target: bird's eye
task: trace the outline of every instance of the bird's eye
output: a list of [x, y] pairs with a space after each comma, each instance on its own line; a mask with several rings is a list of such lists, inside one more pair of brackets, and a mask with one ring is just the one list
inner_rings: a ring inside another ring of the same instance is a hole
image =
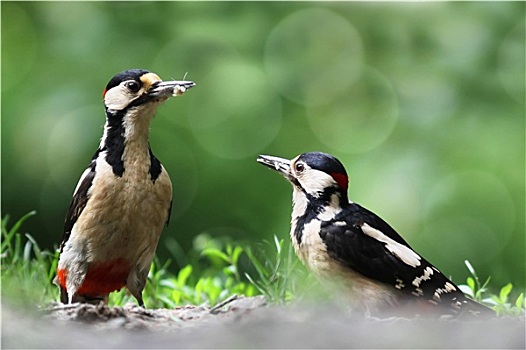
[[125, 85], [128, 89], [129, 91], [134, 92], [134, 93], [139, 91], [140, 87], [139, 83], [135, 81], [129, 81], [125, 83]]
[[295, 171], [299, 173], [304, 171], [305, 169], [305, 167], [303, 163], [296, 163], [295, 166]]

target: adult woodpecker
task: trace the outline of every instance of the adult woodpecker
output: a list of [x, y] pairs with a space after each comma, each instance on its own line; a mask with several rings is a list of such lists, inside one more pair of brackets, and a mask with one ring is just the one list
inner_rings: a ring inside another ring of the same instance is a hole
[[319, 152], [303, 153], [291, 160], [265, 155], [258, 156], [258, 162], [278, 172], [293, 184], [293, 206], [290, 235], [296, 254], [305, 265], [319, 277], [340, 282], [349, 294], [353, 308], [362, 311], [367, 315], [378, 314], [405, 314], [409, 310], [400, 306], [413, 306], [410, 312], [426, 310], [422, 313], [465, 314], [492, 314], [491, 310], [465, 297], [459, 288], [435, 267], [413, 250], [405, 240], [388, 224], [372, 212], [349, 200], [347, 196], [348, 176], [341, 162], [331, 155]]
[[137, 300], [140, 306], [144, 306], [142, 294], [163, 226], [169, 222], [172, 199], [172, 185], [168, 174], [157, 158], [153, 155], [149, 143], [149, 126], [159, 105], [172, 96], [181, 95], [196, 84], [191, 81], [163, 81], [154, 73], [140, 69], [132, 69], [117, 74], [108, 83], [103, 93], [106, 115], [104, 130], [100, 144], [89, 165], [82, 175], [77, 185], [66, 217], [55, 282], [59, 285], [61, 293], [60, 299], [62, 303], [85, 302], [92, 303], [107, 302], [108, 294], [126, 287]]

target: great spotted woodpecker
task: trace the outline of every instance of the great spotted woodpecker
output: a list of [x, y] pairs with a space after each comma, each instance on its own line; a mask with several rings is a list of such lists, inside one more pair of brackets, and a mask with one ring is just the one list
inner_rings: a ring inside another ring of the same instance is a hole
[[190, 81], [163, 81], [155, 74], [146, 70], [132, 69], [117, 74], [108, 83], [103, 93], [106, 115], [104, 131], [100, 144], [89, 165], [79, 180], [66, 216], [55, 283], [60, 287], [60, 298], [63, 303], [82, 302], [95, 303], [107, 300], [108, 294], [125, 286], [137, 300], [143, 307], [142, 293], [163, 226], [169, 222], [172, 199], [172, 184], [167, 172], [152, 152], [149, 143], [149, 125], [155, 114], [158, 106], [172, 96], [181, 95], [196, 84]]
[[396, 314], [404, 308], [403, 315], [408, 309], [401, 306], [413, 306], [410, 310], [425, 314], [436, 313], [455, 315], [468, 313], [472, 315], [484, 314], [489, 315], [493, 313], [490, 309], [465, 297], [459, 288], [434, 266], [413, 250], [405, 240], [388, 224], [378, 216], [358, 204], [347, 199], [348, 176], [341, 162], [331, 155], [319, 152], [303, 153], [291, 160], [265, 155], [258, 156], [258, 162], [278, 172], [293, 184], [293, 206], [290, 235], [296, 254], [309, 269], [324, 280], [337, 280], [342, 284], [351, 302], [351, 308], [362, 312], [367, 315]]

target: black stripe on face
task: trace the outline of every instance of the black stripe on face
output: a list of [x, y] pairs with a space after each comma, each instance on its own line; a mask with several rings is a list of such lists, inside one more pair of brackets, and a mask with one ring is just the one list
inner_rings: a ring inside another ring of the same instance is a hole
[[152, 99], [152, 97], [145, 93], [141, 95], [134, 100], [129, 103], [127, 107], [122, 110], [124, 111], [128, 111], [129, 109], [143, 105], [151, 101]]

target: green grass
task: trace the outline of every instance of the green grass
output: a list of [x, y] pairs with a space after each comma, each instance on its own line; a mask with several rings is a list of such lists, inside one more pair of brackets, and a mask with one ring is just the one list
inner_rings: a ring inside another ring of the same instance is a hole
[[[172, 307], [189, 304], [200, 305], [212, 305], [225, 299], [234, 294], [253, 296], [259, 294], [258, 289], [239, 271], [240, 265], [239, 259], [244, 252], [244, 248], [227, 243], [223, 245], [220, 241], [208, 242], [206, 248], [196, 254], [195, 261], [181, 268], [176, 275], [169, 270], [170, 261], [161, 263], [156, 257], [151, 267], [143, 297], [146, 305], [151, 308]], [[3, 295], [16, 300], [32, 301], [39, 306], [59, 299], [58, 287], [53, 284], [58, 258], [58, 251], [54, 252], [42, 250], [30, 234], [19, 233], [23, 222], [36, 213], [32, 211], [9, 227], [9, 216], [2, 218], [1, 268]], [[119, 292], [110, 294], [109, 304], [119, 306], [130, 302], [135, 303], [135, 299], [124, 289]]]
[[38, 305], [42, 305], [50, 301], [58, 299], [58, 290], [55, 288], [51, 288], [51, 282], [54, 277], [58, 258], [58, 253], [41, 250], [36, 242], [31, 235], [19, 233], [23, 222], [37, 213], [30, 212], [18, 220], [12, 227], [8, 228], [9, 217], [5, 216], [1, 222], [2, 239], [1, 242], [1, 270], [2, 292], [3, 296], [7, 296], [16, 301], [33, 303]]
[[521, 292], [516, 299], [512, 303], [511, 292], [513, 288], [512, 283], [508, 283], [499, 290], [498, 294], [493, 294], [488, 291], [488, 286], [491, 279], [489, 276], [482, 284], [475, 270], [469, 261], [465, 260], [465, 264], [471, 276], [468, 276], [466, 280], [466, 284], [459, 285], [462, 291], [476, 301], [493, 308], [497, 313], [497, 315], [510, 315], [517, 316], [525, 313], [526, 301], [524, 292]]
[[[248, 296], [265, 295], [271, 303], [284, 304], [294, 300], [308, 299], [317, 300], [327, 299], [321, 287], [312, 287], [317, 283], [310, 273], [299, 263], [290, 245], [274, 236], [273, 242], [262, 242], [253, 246], [234, 244], [228, 240], [214, 239], [204, 235], [199, 238], [199, 247], [186, 258], [188, 263], [175, 274], [169, 270], [171, 261], [160, 262], [158, 258], [154, 259], [143, 295], [146, 306], [150, 308], [172, 308], [188, 304], [211, 306], [226, 299], [234, 294]], [[43, 306], [58, 299], [58, 288], [52, 283], [58, 262], [58, 253], [40, 249], [37, 243], [29, 233], [21, 233], [22, 223], [37, 213], [31, 211], [9, 227], [9, 215], [1, 219], [1, 276], [3, 296], [19, 304]], [[482, 283], [471, 263], [464, 261], [470, 274], [464, 284], [459, 285], [462, 291], [477, 301], [491, 307], [500, 315], [524, 315], [526, 306], [524, 291], [513, 297], [513, 284], [508, 283], [495, 294], [490, 291], [489, 277]], [[110, 294], [109, 305], [120, 306], [130, 302], [135, 304], [135, 299], [125, 289]]]

